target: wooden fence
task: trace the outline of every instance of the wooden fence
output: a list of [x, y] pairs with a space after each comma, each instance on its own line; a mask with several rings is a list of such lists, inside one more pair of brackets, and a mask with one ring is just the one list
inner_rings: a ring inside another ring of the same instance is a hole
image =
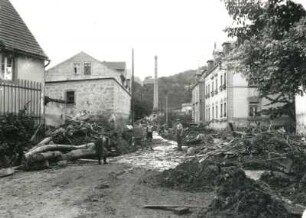
[[8, 113], [17, 113], [26, 106], [27, 108], [26, 114], [31, 116], [35, 118], [41, 118], [41, 104], [42, 84], [37, 82], [22, 80], [18, 80], [13, 82], [0, 81], [0, 115], [4, 115]]

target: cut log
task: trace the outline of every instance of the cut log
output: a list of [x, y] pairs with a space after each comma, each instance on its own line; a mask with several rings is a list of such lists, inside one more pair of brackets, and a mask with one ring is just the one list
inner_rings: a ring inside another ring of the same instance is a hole
[[42, 146], [48, 144], [52, 139], [52, 137], [48, 137], [44, 139], [35, 146], [28, 151], [30, 151]]
[[28, 160], [32, 162], [39, 162], [47, 160], [56, 160], [63, 159], [63, 153], [59, 151], [52, 151], [48, 152], [42, 153], [37, 153], [30, 156]]
[[49, 143], [52, 139], [52, 137], [48, 137], [44, 139], [37, 145], [44, 145]]
[[76, 149], [78, 150], [74, 150], [67, 153], [65, 155], [68, 161], [69, 160], [75, 160], [81, 158], [92, 157], [96, 155], [96, 151], [93, 149]]
[[62, 152], [74, 150], [81, 149], [86, 149], [95, 151], [94, 150], [94, 143], [90, 143], [86, 144], [77, 146], [73, 145], [64, 145], [58, 144], [44, 145], [31, 150], [25, 154], [25, 158], [27, 159], [32, 155], [38, 153], [40, 153], [50, 151], [62, 151]]

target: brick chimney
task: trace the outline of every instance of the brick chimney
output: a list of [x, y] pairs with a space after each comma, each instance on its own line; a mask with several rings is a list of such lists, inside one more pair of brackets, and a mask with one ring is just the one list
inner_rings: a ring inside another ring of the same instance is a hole
[[213, 68], [214, 64], [214, 61], [212, 60], [208, 60], [207, 63], [207, 70], [209, 71]]
[[226, 55], [230, 52], [231, 48], [231, 43], [229, 42], [225, 42], [222, 44], [223, 50], [224, 55]]

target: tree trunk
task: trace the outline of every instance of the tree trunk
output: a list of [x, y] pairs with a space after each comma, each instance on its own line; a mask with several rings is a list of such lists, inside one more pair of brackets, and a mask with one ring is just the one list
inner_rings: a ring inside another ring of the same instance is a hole
[[65, 155], [68, 161], [69, 160], [75, 160], [81, 158], [91, 157], [96, 156], [96, 151], [93, 149], [76, 149], [78, 150], [74, 150], [67, 153]]
[[52, 139], [52, 137], [49, 137], [45, 138], [35, 146], [34, 147], [30, 149], [30, 151], [42, 146], [42, 145], [46, 145], [46, 144], [50, 143], [50, 142]]
[[95, 151], [94, 148], [95, 144], [93, 143], [90, 143], [86, 144], [77, 146], [73, 145], [65, 145], [57, 144], [45, 145], [32, 149], [25, 154], [25, 158], [27, 159], [32, 155], [38, 153], [40, 153], [48, 151], [64, 151], [62, 152], [69, 151], [79, 149], [86, 149]]
[[54, 160], [63, 159], [63, 153], [59, 151], [51, 151], [49, 152], [42, 153], [38, 153], [31, 155], [28, 160], [28, 161], [33, 162], [41, 162], [47, 160]]

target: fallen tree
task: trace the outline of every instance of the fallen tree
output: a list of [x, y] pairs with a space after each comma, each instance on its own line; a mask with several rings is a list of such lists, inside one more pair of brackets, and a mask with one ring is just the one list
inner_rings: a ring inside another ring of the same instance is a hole
[[39, 147], [36, 147], [32, 149], [25, 154], [25, 158], [28, 159], [33, 155], [39, 153], [49, 151], [61, 151], [65, 152], [78, 149], [85, 149], [94, 150], [94, 143], [89, 143], [87, 144], [75, 146], [76, 145], [71, 145], [53, 144], [43, 145]]

